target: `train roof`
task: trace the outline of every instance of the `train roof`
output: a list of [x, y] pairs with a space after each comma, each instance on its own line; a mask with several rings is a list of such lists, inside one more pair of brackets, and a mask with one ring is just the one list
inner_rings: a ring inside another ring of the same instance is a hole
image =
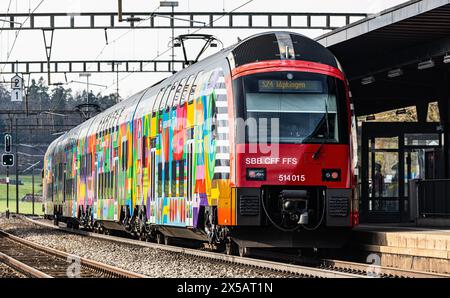
[[340, 69], [341, 67], [333, 54], [327, 49], [312, 39], [297, 33], [285, 31], [273, 31], [253, 35], [202, 60], [180, 71], [173, 75], [162, 80], [158, 83], [146, 88], [115, 105], [76, 127], [53, 142], [58, 142], [68, 136], [87, 134], [99, 127], [99, 123], [105, 116], [110, 115], [117, 111], [120, 113], [117, 123], [128, 120], [130, 110], [138, 104], [143, 95], [153, 93], [151, 89], [160, 90], [162, 86], [166, 86], [172, 83], [204, 70], [214, 67], [221, 61], [229, 58], [231, 69], [250, 63], [271, 60], [302, 60], [320, 63], [332, 66]]

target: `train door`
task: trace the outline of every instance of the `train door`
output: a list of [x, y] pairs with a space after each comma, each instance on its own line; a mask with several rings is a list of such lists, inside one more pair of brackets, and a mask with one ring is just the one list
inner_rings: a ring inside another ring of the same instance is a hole
[[[150, 212], [150, 222], [152, 223], [156, 223], [155, 212], [156, 202], [155, 204], [157, 194], [156, 189], [156, 184], [157, 186], [156, 180], [158, 179], [156, 163], [156, 146], [152, 145], [150, 153], [151, 172], [150, 177]], [[152, 142], [153, 144], [153, 139]]]
[[193, 139], [187, 141], [186, 155], [187, 173], [187, 179], [186, 183], [187, 187], [186, 196], [186, 210], [185, 208], [186, 216], [186, 226], [193, 226], [193, 200], [195, 192], [194, 181], [195, 183], [194, 170], [194, 145], [195, 143]]
[[114, 190], [114, 199], [117, 203], [118, 199], [118, 191], [119, 167], [119, 162], [118, 158], [115, 158], [114, 163], [114, 168], [113, 172], [114, 178], [113, 184]]
[[[101, 199], [101, 190], [102, 184], [100, 171], [99, 171], [97, 166], [95, 166], [93, 178], [94, 180], [94, 204], [96, 208], [95, 207], [94, 218], [97, 219], [98, 219], [97, 215], [99, 214], [98, 210], [102, 207], [100, 207]], [[101, 211], [100, 214], [102, 214]]]
[[51, 178], [51, 200], [54, 205], [54, 179], [55, 181], [54, 176], [52, 173]]
[[67, 176], [66, 169], [66, 163], [64, 163], [61, 170], [62, 170], [63, 174], [62, 177], [63, 175], [63, 200], [62, 200], [64, 204], [66, 201], [66, 191], [67, 183], [67, 179], [66, 174]]

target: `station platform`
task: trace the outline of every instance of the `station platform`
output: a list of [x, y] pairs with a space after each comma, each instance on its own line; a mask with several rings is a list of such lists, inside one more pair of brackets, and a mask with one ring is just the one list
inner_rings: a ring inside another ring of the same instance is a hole
[[368, 257], [373, 253], [380, 257], [379, 261], [381, 266], [393, 267], [405, 269], [411, 269], [423, 271], [450, 274], [450, 227], [440, 228], [429, 228], [417, 227], [412, 224], [363, 224], [354, 229], [352, 237], [352, 248], [360, 253], [360, 257]]

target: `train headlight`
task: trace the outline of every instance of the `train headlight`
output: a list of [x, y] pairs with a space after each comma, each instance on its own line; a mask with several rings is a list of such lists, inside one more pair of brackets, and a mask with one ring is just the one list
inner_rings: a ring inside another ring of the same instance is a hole
[[265, 181], [266, 179], [266, 169], [264, 168], [247, 168], [246, 172], [246, 176], [247, 180], [252, 181]]
[[323, 169], [322, 172], [322, 180], [328, 182], [337, 182], [341, 181], [341, 170], [339, 169]]

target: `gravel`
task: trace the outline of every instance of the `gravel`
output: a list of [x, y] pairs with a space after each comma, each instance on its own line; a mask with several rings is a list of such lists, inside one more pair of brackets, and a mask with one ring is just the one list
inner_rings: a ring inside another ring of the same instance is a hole
[[25, 278], [26, 276], [18, 272], [6, 265], [2, 263], [0, 263], [0, 278]]
[[146, 275], [150, 277], [189, 278], [203, 277], [208, 278], [254, 278], [285, 277], [287, 276], [272, 272], [248, 267], [217, 262], [212, 260], [202, 259], [187, 255], [152, 248], [129, 245], [67, 233], [49, 228], [38, 226], [18, 218], [7, 219], [2, 215], [0, 219], [0, 229], [15, 235], [37, 243], [86, 258], [101, 262], [134, 272]]

